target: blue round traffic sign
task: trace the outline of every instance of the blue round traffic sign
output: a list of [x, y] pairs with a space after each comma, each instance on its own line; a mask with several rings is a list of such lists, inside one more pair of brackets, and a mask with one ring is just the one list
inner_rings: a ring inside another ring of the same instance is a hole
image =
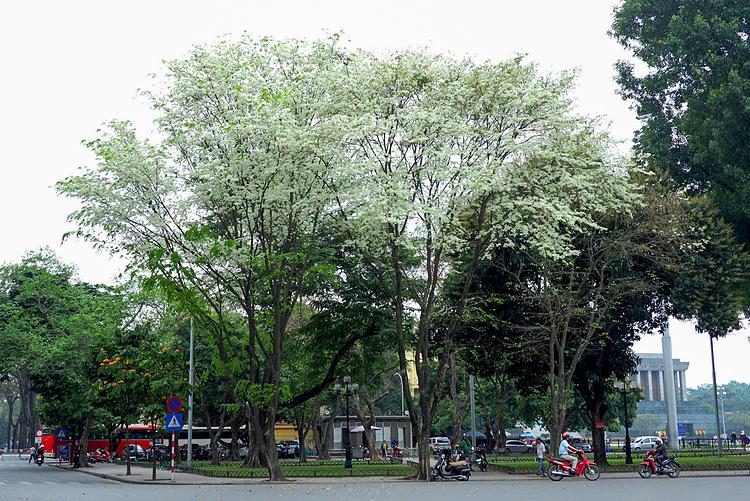
[[179, 397], [172, 395], [167, 400], [166, 406], [169, 413], [179, 413], [182, 409], [182, 401]]

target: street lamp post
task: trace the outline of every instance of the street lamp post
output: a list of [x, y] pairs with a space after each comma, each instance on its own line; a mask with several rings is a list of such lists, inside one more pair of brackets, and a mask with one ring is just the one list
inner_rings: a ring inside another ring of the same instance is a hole
[[349, 398], [356, 394], [359, 387], [357, 383], [351, 384], [351, 376], [345, 376], [341, 379], [343, 384], [335, 384], [335, 391], [346, 397], [346, 427], [342, 431], [342, 438], [345, 451], [345, 463], [344, 467], [348, 469], [352, 469], [352, 454], [349, 429], [349, 418], [350, 414], [349, 405]]
[[724, 402], [724, 398], [726, 394], [724, 387], [720, 387], [719, 395], [720, 399], [720, 403], [722, 422], [722, 426], [723, 430], [722, 437], [725, 441], [727, 436], [725, 419]]
[[405, 415], [404, 414], [404, 391], [403, 378], [400, 372], [397, 372], [393, 374], [397, 376], [398, 376], [400, 380], [401, 398], [401, 416]]
[[631, 444], [629, 432], [628, 415], [628, 406], [627, 395], [630, 390], [629, 383], [631, 382], [627, 379], [625, 379], [622, 384], [620, 390], [623, 396], [624, 413], [625, 441], [625, 464], [633, 464], [631, 450]]

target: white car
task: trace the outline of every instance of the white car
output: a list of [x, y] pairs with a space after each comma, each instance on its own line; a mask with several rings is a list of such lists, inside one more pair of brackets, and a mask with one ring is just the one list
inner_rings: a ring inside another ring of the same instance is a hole
[[447, 437], [430, 437], [428, 442], [430, 450], [433, 454], [437, 454], [443, 449], [450, 449], [451, 447], [450, 439]]
[[656, 442], [657, 436], [641, 436], [632, 441], [630, 445], [631, 450], [647, 450], [656, 448]]

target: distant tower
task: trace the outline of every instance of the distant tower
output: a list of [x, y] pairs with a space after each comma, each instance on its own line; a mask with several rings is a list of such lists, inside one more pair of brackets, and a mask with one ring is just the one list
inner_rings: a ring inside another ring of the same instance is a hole
[[667, 431], [670, 449], [676, 450], [680, 448], [677, 423], [676, 397], [675, 392], [674, 376], [671, 341], [669, 330], [668, 319], [663, 332], [662, 342], [663, 360], [664, 360], [663, 383], [667, 412]]

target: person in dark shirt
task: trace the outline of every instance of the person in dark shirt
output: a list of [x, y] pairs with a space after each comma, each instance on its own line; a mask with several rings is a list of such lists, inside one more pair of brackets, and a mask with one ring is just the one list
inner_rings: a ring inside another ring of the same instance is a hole
[[655, 440], [657, 445], [654, 456], [657, 463], [657, 467], [662, 468], [663, 464], [668, 458], [667, 453], [667, 449], [665, 443], [659, 437]]

